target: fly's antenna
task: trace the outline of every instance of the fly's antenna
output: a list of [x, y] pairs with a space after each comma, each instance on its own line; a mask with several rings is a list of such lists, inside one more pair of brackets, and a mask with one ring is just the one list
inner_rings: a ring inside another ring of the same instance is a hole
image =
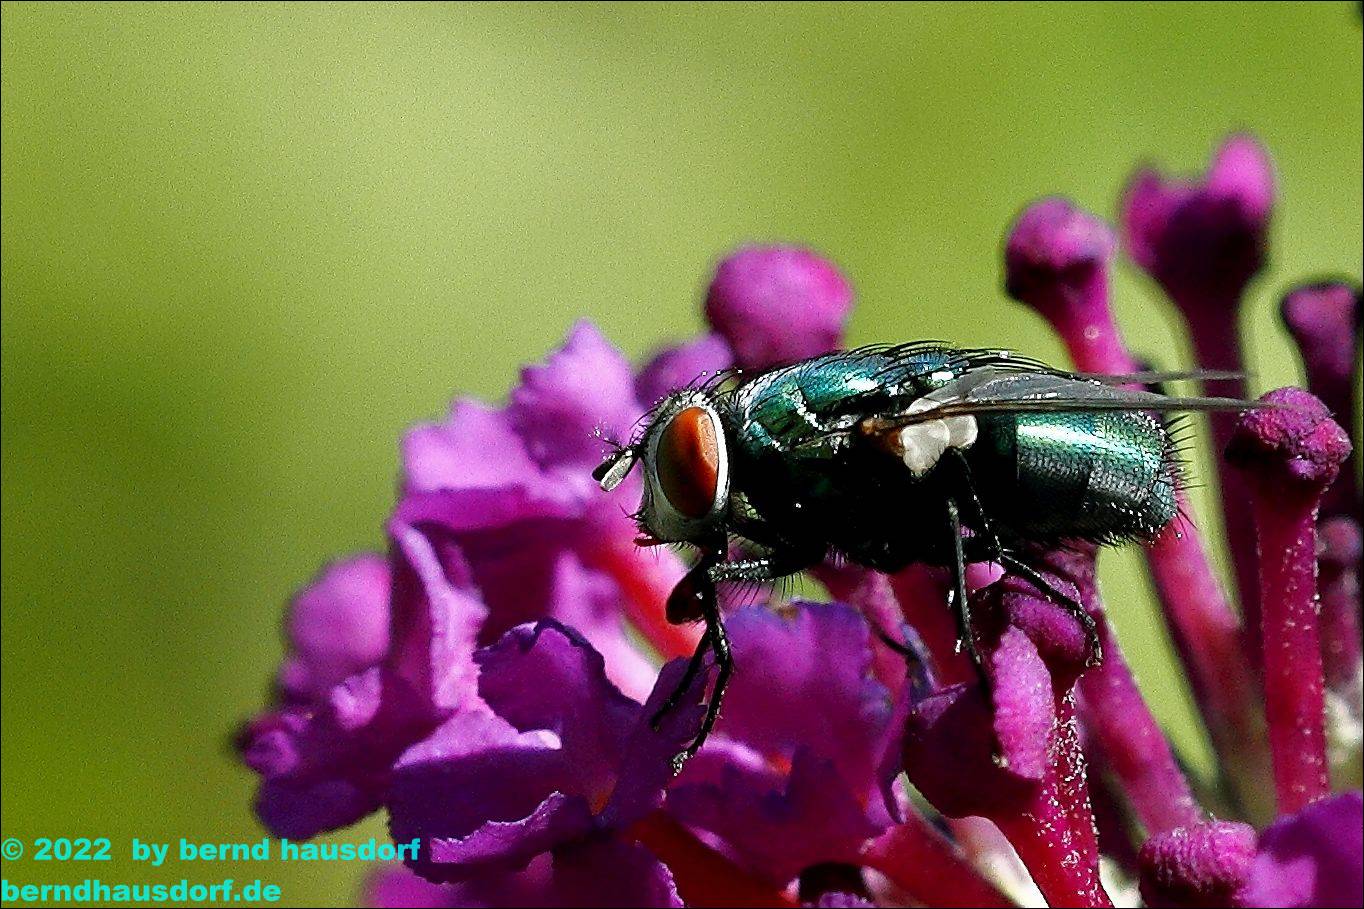
[[633, 468], [640, 456], [635, 446], [623, 446], [613, 443], [614, 449], [592, 473], [592, 477], [600, 486], [603, 491], [610, 492], [620, 485]]

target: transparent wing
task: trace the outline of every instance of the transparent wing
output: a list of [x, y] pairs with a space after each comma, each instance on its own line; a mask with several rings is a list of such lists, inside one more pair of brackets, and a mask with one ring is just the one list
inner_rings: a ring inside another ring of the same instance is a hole
[[1247, 378], [1247, 374], [1239, 371], [1207, 370], [1189, 370], [1143, 371], [1121, 374], [1093, 373], [1074, 373], [1074, 377], [1107, 385], [1137, 384], [1144, 385], [1186, 380], [1207, 381], [1237, 380]]
[[[1182, 412], [1242, 411], [1266, 405], [1234, 398], [1191, 396], [1170, 396], [1148, 391], [1123, 388], [1073, 374], [1009, 370], [994, 366], [968, 372], [956, 380], [917, 401], [912, 411], [899, 414], [870, 417], [861, 424], [862, 431], [872, 433], [953, 417], [1000, 413], [1105, 412], [1125, 411]], [[1111, 381], [1139, 382], [1149, 373], [1107, 378]]]

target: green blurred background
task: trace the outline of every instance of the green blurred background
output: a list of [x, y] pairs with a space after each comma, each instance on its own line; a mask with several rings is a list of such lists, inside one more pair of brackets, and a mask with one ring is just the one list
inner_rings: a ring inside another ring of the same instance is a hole
[[[698, 296], [716, 256], [745, 240], [800, 240], [834, 257], [859, 290], [851, 342], [937, 337], [1063, 359], [1044, 325], [999, 292], [1001, 232], [1026, 201], [1058, 191], [1111, 218], [1121, 184], [1139, 159], [1199, 170], [1224, 132], [1250, 128], [1273, 150], [1281, 185], [1271, 263], [1244, 315], [1260, 390], [1297, 380], [1295, 363], [1274, 314], [1279, 291], [1301, 276], [1361, 272], [1361, 46], [1357, 4], [744, 6], [717, 5], [167, 6], [4, 4], [3, 23], [3, 836], [103, 835], [115, 838], [240, 840], [261, 835], [248, 808], [254, 784], [226, 748], [232, 725], [260, 705], [278, 658], [280, 605], [327, 558], [381, 544], [380, 525], [392, 500], [398, 436], [407, 423], [440, 414], [453, 393], [501, 397], [521, 363], [540, 357], [577, 317], [592, 317], [634, 357], [698, 327]], [[1132, 554], [1107, 559], [1105, 579], [1124, 641], [1150, 699], [1196, 767], [1208, 762]], [[1165, 303], [1128, 267], [1117, 278], [1117, 306], [1134, 346], [1167, 367], [1185, 362], [1184, 343]], [[235, 877], [272, 876], [289, 903], [352, 901], [357, 871], [340, 866], [240, 867]], [[183, 866], [144, 871], [122, 862], [94, 871], [107, 879], [179, 880]], [[27, 859], [4, 868], [10, 880], [40, 880]], [[48, 866], [40, 879], [81, 878], [92, 871]]]

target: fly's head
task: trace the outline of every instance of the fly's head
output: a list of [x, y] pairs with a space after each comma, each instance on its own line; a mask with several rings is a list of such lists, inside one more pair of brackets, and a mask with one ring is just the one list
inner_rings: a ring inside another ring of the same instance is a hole
[[632, 444], [617, 449], [593, 474], [605, 491], [617, 487], [638, 462], [644, 473], [644, 489], [641, 507], [636, 516], [645, 537], [641, 542], [707, 544], [723, 529], [729, 511], [730, 469], [725, 428], [716, 407], [704, 390], [688, 389], [665, 397], [646, 418], [641, 435]]

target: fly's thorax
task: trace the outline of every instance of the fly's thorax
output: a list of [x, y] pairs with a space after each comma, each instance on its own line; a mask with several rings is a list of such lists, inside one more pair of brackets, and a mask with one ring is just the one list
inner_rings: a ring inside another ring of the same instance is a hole
[[730, 487], [730, 467], [729, 444], [724, 423], [715, 405], [703, 391], [689, 390], [667, 397], [654, 411], [643, 442], [644, 491], [640, 519], [645, 530], [659, 542], [700, 542], [713, 538], [727, 518]]

